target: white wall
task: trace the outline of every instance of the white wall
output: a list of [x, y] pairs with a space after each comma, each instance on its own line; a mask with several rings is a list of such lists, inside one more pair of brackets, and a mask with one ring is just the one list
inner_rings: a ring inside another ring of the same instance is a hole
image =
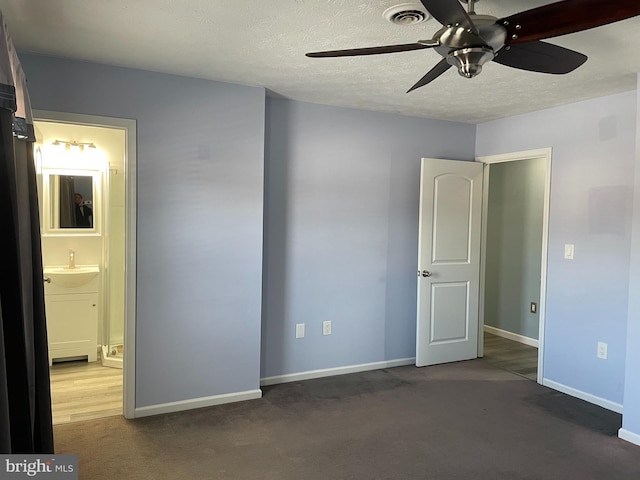
[[[546, 325], [544, 351], [544, 378], [618, 410], [622, 408], [625, 373], [629, 269], [631, 238], [631, 203], [635, 157], [637, 101], [635, 92], [628, 92], [477, 125], [476, 155], [482, 156], [549, 147], [553, 147], [551, 179]], [[596, 356], [598, 340], [608, 344], [608, 360], [602, 360]], [[575, 259], [570, 261], [563, 258], [565, 243], [575, 243]]]

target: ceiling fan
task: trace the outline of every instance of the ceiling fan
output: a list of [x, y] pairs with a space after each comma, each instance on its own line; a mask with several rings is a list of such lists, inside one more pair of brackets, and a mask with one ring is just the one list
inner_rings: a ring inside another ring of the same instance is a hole
[[[470, 79], [480, 73], [484, 64], [492, 60], [506, 66], [530, 71], [554, 74], [566, 74], [576, 69], [587, 60], [587, 56], [575, 51], [539, 40], [576, 32], [604, 25], [640, 15], [640, 0], [565, 0], [524, 11], [501, 19], [488, 15], [477, 15], [473, 8], [477, 0], [420, 0], [427, 10], [443, 27], [435, 33], [431, 40], [420, 40], [415, 43], [307, 53], [306, 57], [319, 58], [383, 54], [433, 48], [444, 58], [406, 92], [407, 93], [431, 82], [453, 66], [457, 67], [459, 74]], [[464, 8], [459, 2], [468, 3], [468, 13]]]

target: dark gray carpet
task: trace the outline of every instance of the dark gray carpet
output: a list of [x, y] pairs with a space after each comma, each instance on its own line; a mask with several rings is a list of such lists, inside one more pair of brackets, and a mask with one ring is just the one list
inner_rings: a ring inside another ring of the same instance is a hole
[[128, 421], [117, 417], [55, 427], [56, 452], [79, 454], [80, 479], [283, 479], [287, 480], [344, 479], [440, 479], [445, 480], [587, 479], [627, 480], [640, 477], [640, 448], [615, 437], [621, 421], [620, 415], [556, 392], [521, 377], [495, 368], [483, 360], [425, 368], [405, 367], [264, 387], [264, 399]]

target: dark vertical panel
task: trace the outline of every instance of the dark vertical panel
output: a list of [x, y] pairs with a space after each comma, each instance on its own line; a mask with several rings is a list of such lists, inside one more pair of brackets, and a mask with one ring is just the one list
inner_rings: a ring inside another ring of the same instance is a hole
[[0, 220], [3, 224], [0, 254], [2, 269], [0, 280], [1, 337], [0, 357], [0, 444], [3, 452], [24, 453], [38, 453], [53, 452], [53, 441], [51, 421], [46, 333], [43, 296], [43, 288], [35, 175], [30, 142], [17, 140], [15, 146], [12, 131], [12, 113], [8, 110], [0, 110]]

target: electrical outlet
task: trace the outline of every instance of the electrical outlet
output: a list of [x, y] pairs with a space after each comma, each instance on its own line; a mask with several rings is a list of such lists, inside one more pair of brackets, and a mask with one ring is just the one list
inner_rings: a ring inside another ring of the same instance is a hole
[[597, 357], [601, 359], [607, 359], [608, 355], [608, 347], [607, 343], [602, 342], [598, 342], [597, 345]]
[[296, 324], [296, 331], [295, 329], [296, 334], [296, 338], [304, 338], [305, 334], [305, 324], [303, 323], [299, 323], [301, 324]]
[[331, 321], [323, 321], [323, 335], [331, 335], [332, 331], [332, 326]]
[[537, 303], [535, 302], [531, 302], [530, 305], [530, 313], [534, 313], [533, 314], [537, 313]]

